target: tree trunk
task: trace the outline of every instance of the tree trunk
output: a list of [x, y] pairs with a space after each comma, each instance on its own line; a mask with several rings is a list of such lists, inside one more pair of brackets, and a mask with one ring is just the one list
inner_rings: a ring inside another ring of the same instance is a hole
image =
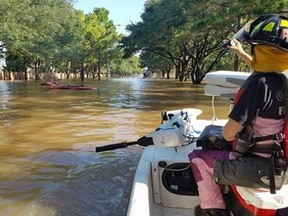
[[170, 79], [170, 74], [171, 70], [168, 70], [167, 73], [166, 77], [167, 75], [167, 79]]
[[71, 61], [69, 61], [67, 66], [66, 77], [68, 79], [69, 79], [71, 71]]
[[92, 74], [93, 72], [92, 76], [94, 80], [95, 79], [97, 71], [97, 66], [94, 62], [93, 64], [93, 71]]
[[181, 81], [186, 81], [188, 76], [189, 76], [188, 73], [187, 68], [188, 70], [188, 62], [189, 61], [185, 60], [181, 62], [181, 67], [182, 65], [181, 70], [183, 72], [181, 72], [183, 76], [183, 80]]
[[40, 60], [37, 58], [35, 61], [34, 71], [35, 75], [35, 79], [36, 81], [40, 79], [39, 76], [39, 70]]
[[234, 64], [233, 62], [234, 68], [233, 66], [234, 70], [235, 71], [239, 71], [240, 69], [240, 65], [239, 56], [238, 58], [237, 54], [235, 54], [234, 59]]
[[185, 80], [184, 68], [182, 67], [184, 66], [182, 61], [180, 66], [179, 64], [179, 81], [182, 82]]
[[101, 54], [99, 50], [98, 61], [98, 80], [101, 80], [101, 65], [102, 61], [101, 58]]
[[[234, 71], [239, 71], [240, 69], [240, 60], [238, 56], [237, 55], [236, 53], [234, 56], [234, 61], [233, 65], [234, 67]], [[240, 29], [241, 25], [241, 17], [237, 17], [237, 29]]]
[[27, 80], [28, 80], [28, 69], [29, 68], [25, 67], [24, 75], [24, 79]]
[[84, 62], [83, 63], [82, 61], [81, 66], [80, 76], [82, 84], [84, 83]]
[[175, 69], [175, 79], [179, 79], [180, 81], [180, 65], [178, 64], [176, 65], [174, 66], [176, 66]]
[[200, 74], [200, 71], [198, 70], [193, 72], [192, 70], [191, 75], [192, 83], [195, 84], [200, 84], [203, 78]]

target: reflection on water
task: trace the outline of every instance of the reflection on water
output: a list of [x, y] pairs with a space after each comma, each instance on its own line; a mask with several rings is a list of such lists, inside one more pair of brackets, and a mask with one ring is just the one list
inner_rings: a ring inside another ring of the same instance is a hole
[[1, 97], [0, 106], [1, 109], [7, 109], [6, 104], [7, 104], [9, 99], [10, 91], [8, 87], [8, 83], [6, 82], [0, 82], [0, 93]]
[[[87, 85], [97, 86], [97, 90], [87, 91], [63, 90], [55, 90], [34, 82], [0, 82], [0, 215], [22, 216], [51, 215], [124, 215], [127, 206], [131, 184], [136, 166], [143, 148], [137, 146], [96, 154], [94, 150], [95, 146], [116, 143], [123, 141], [135, 141], [140, 137], [154, 130], [160, 122], [160, 112], [164, 110], [170, 110], [190, 107], [201, 108], [204, 112], [201, 118], [212, 118], [211, 104], [210, 97], [204, 96], [202, 86], [194, 86], [190, 83], [180, 83], [170, 80], [154, 80], [146, 79], [127, 78], [98, 81], [87, 81]], [[218, 117], [226, 117], [228, 110], [227, 100], [216, 100]]]

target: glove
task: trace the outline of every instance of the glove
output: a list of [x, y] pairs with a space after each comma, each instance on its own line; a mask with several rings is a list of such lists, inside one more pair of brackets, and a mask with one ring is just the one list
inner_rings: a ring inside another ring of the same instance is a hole
[[203, 150], [224, 150], [231, 151], [232, 149], [232, 147], [230, 143], [224, 139], [222, 139], [216, 136], [212, 135], [206, 135], [196, 141], [196, 146], [198, 147], [202, 147]]
[[283, 173], [281, 172], [286, 172], [287, 170], [287, 161], [281, 158], [275, 158], [274, 161], [275, 174], [277, 175], [281, 175]]

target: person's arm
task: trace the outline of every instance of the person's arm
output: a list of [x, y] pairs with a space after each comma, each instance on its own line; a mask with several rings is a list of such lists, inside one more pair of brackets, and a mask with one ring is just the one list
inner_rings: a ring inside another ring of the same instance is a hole
[[249, 66], [251, 66], [252, 56], [251, 57], [248, 53], [247, 54], [244, 50], [240, 42], [236, 39], [232, 39], [235, 44], [234, 46], [228, 46], [228, 48], [239, 56], [239, 58], [240, 58]]
[[241, 132], [243, 128], [243, 126], [239, 124], [239, 123], [234, 120], [230, 118], [229, 119], [228, 121], [223, 128], [222, 133], [223, 138], [228, 141], [233, 141], [236, 137], [237, 133]]

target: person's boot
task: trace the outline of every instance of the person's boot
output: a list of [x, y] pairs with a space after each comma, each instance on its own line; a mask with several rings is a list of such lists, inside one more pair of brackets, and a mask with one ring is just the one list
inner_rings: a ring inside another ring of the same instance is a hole
[[194, 212], [195, 216], [227, 216], [226, 209], [203, 209], [199, 206], [201, 205], [197, 205], [194, 210]]

